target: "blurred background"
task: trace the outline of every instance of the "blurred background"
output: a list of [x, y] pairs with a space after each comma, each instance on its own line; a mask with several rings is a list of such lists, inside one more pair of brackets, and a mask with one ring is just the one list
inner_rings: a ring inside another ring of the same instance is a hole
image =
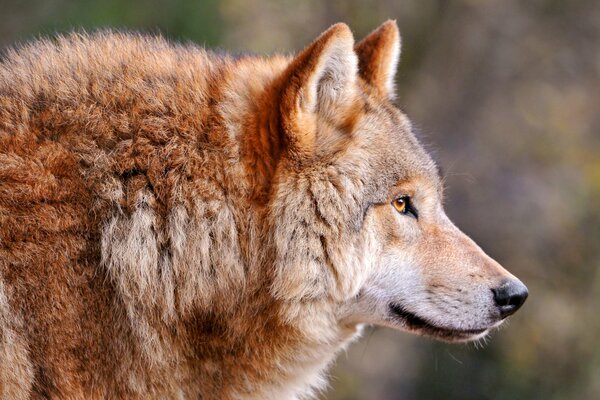
[[443, 168], [447, 187], [447, 210], [450, 217], [482, 247], [529, 286], [531, 296], [523, 308], [484, 345], [447, 345], [385, 329], [368, 329], [363, 339], [340, 356], [332, 374], [331, 387], [322, 397], [328, 399], [512, 399], [600, 399], [600, 2], [596, 0], [385, 0], [309, 1], [233, 0], [135, 0], [0, 0], [0, 47], [75, 28], [115, 27], [161, 33], [170, 38], [234, 51], [246, 49], [261, 54], [300, 49], [331, 24], [342, 20], [350, 25], [358, 39], [387, 19], [397, 19], [404, 43], [398, 80], [398, 102], [420, 130], [420, 137]]

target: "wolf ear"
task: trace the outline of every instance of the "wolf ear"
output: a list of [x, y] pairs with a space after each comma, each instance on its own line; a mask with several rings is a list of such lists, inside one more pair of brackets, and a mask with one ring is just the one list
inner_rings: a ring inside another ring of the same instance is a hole
[[322, 115], [333, 114], [342, 107], [351, 102], [355, 88], [355, 83], [358, 71], [358, 59], [353, 49], [354, 43], [353, 36], [347, 24], [339, 23], [329, 28], [293, 59], [283, 76], [284, 84], [280, 106], [282, 126], [285, 131], [289, 147], [294, 151], [311, 154], [314, 150], [316, 143], [316, 117], [318, 113]]
[[359, 59], [359, 73], [362, 78], [376, 89], [381, 95], [393, 99], [395, 94], [394, 80], [399, 60], [401, 42], [398, 28], [396, 22], [392, 20], [388, 20], [362, 40], [354, 47]]

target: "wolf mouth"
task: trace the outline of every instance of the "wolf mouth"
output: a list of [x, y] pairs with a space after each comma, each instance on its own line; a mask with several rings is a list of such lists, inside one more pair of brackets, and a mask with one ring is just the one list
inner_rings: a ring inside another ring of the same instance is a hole
[[479, 335], [487, 331], [487, 328], [477, 329], [457, 329], [437, 326], [414, 314], [408, 311], [403, 307], [397, 304], [392, 303], [389, 307], [393, 314], [401, 319], [409, 329], [419, 330], [441, 339], [452, 340], [467, 340], [472, 337]]

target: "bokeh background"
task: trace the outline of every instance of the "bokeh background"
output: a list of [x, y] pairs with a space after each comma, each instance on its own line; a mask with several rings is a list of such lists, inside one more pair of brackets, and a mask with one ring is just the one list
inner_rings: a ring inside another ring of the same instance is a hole
[[358, 39], [387, 19], [398, 20], [404, 44], [398, 76], [398, 103], [419, 127], [421, 138], [445, 171], [448, 215], [480, 244], [487, 252], [521, 278], [530, 287], [530, 298], [521, 310], [484, 345], [447, 345], [385, 329], [369, 329], [362, 340], [340, 357], [332, 373], [331, 388], [321, 396], [327, 399], [528, 399], [600, 399], [600, 2], [596, 0], [370, 0], [327, 1], [265, 0], [135, 0], [0, 0], [0, 43], [1, 47], [76, 28], [112, 27], [157, 32], [175, 40], [191, 41], [232, 51], [249, 50], [259, 54], [300, 49], [331, 24], [340, 21], [348, 22]]

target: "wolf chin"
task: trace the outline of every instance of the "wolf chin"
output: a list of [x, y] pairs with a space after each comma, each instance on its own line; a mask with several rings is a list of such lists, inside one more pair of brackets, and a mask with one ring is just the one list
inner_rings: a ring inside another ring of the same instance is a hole
[[524, 285], [488, 256], [447, 218], [442, 207], [442, 186], [436, 166], [413, 135], [408, 117], [393, 105], [394, 79], [400, 53], [400, 39], [396, 23], [390, 20], [356, 44], [347, 25], [335, 24], [297, 55], [267, 57], [217, 55], [191, 45], [175, 45], [157, 37], [118, 33], [72, 34], [6, 51], [0, 66], [0, 397], [10, 399], [49, 398], [72, 399], [110, 398], [293, 399], [312, 397], [325, 385], [324, 372], [337, 352], [357, 337], [363, 324], [381, 325], [449, 341], [480, 339], [521, 306], [528, 294]]

